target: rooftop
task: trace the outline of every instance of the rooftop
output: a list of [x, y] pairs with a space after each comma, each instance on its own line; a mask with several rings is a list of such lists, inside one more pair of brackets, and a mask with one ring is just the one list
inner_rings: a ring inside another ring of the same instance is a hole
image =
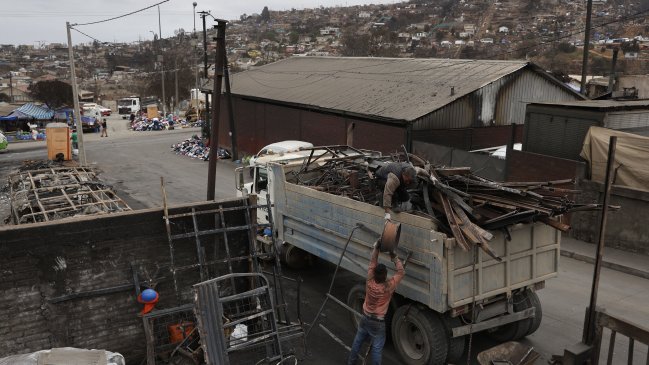
[[[539, 68], [525, 61], [433, 59], [326, 57], [293, 57], [251, 70], [232, 75], [232, 93], [248, 97], [277, 101], [292, 105], [355, 115], [370, 116], [388, 121], [401, 122], [413, 121], [434, 111], [503, 77], [527, 67], [544, 74]], [[562, 87], [566, 86], [555, 80]]]
[[649, 99], [642, 100], [630, 100], [625, 101], [609, 100], [590, 100], [576, 101], [554, 102], [540, 102], [532, 103], [529, 105], [552, 106], [567, 108], [594, 109], [599, 110], [607, 110], [611, 111], [616, 110], [645, 109], [649, 109]]

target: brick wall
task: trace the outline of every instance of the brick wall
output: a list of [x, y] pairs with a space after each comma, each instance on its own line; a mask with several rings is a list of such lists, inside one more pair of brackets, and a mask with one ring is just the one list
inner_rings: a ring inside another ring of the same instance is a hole
[[[68, 294], [127, 285], [133, 282], [132, 264], [142, 281], [157, 278], [160, 300], [157, 308], [169, 308], [191, 301], [191, 284], [201, 281], [196, 270], [179, 276], [179, 286], [183, 292], [181, 303], [176, 302], [169, 270], [169, 249], [162, 210], [157, 208], [90, 218], [84, 217], [73, 220], [17, 226], [0, 227], [0, 344], [0, 357], [55, 347], [67, 346], [110, 350], [122, 353], [130, 364], [139, 362], [146, 350], [142, 321], [138, 314], [142, 306], [137, 303], [133, 287], [111, 293], [51, 302], [55, 298], [62, 298]], [[176, 244], [176, 264], [196, 262], [196, 246], [192, 238]], [[242, 204], [242, 199], [215, 203], [203, 203], [171, 208], [170, 213], [189, 212], [192, 207], [198, 210], [215, 208], [218, 204], [228, 207]], [[248, 253], [248, 231], [241, 231], [240, 235], [229, 237], [233, 253]], [[236, 226], [245, 224], [244, 210], [226, 212], [226, 224]], [[192, 225], [185, 221], [173, 226], [177, 232], [189, 229]], [[210, 276], [218, 276], [224, 267], [211, 267]], [[214, 246], [218, 244], [219, 237], [208, 237]], [[213, 248], [204, 243], [207, 252], [217, 252]], [[239, 271], [247, 271], [247, 263], [243, 263]], [[215, 222], [212, 216], [201, 223]]]

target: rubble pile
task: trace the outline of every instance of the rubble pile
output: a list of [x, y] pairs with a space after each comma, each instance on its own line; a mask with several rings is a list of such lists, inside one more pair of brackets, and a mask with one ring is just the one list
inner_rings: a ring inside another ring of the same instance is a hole
[[[205, 161], [209, 160], [210, 147], [205, 145], [205, 144], [199, 136], [193, 134], [193, 136], [179, 143], [172, 145], [171, 148], [176, 154], [184, 155], [192, 158], [196, 158]], [[229, 151], [220, 147], [218, 148], [217, 159], [230, 159], [231, 155]]]
[[21, 224], [48, 221], [83, 215], [103, 214], [131, 210], [129, 206], [123, 201], [108, 187], [100, 181], [95, 170], [91, 168], [71, 167], [59, 167], [31, 170], [21, 169], [21, 171], [9, 177], [11, 218], [15, 224]]
[[[579, 210], [591, 210], [601, 208], [595, 204], [577, 204], [569, 198], [578, 191], [565, 188], [574, 181], [567, 180], [540, 182], [520, 182], [498, 183], [473, 174], [468, 167], [455, 168], [433, 167], [417, 156], [400, 154], [402, 161], [407, 159], [420, 168], [416, 185], [408, 188], [410, 202], [401, 205], [401, 209], [409, 213], [429, 218], [435, 222], [439, 230], [454, 238], [457, 244], [466, 251], [476, 244], [495, 259], [500, 260], [491, 249], [488, 242], [494, 237], [489, 231], [501, 230], [509, 237], [508, 227], [520, 223], [542, 222], [562, 231], [568, 231], [570, 227], [556, 218], [564, 214]], [[380, 205], [383, 193], [381, 184], [373, 177], [378, 168], [390, 162], [399, 162], [399, 157], [365, 158], [360, 159], [353, 156], [343, 156], [326, 160], [315, 158], [313, 162], [305, 161], [301, 169], [286, 178], [298, 184], [375, 205]]]

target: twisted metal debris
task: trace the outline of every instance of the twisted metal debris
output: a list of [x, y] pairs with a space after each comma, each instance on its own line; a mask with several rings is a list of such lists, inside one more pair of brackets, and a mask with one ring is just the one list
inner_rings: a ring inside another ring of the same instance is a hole
[[[568, 188], [574, 181], [566, 180], [539, 182], [512, 182], [500, 183], [486, 179], [472, 173], [469, 168], [461, 167], [450, 168], [431, 165], [416, 155], [401, 153], [386, 157], [370, 156], [366, 152], [339, 146], [331, 147], [317, 147], [300, 169], [286, 177], [298, 184], [322, 191], [379, 206], [382, 192], [373, 175], [379, 167], [390, 162], [409, 161], [427, 172], [427, 176], [418, 175], [417, 183], [409, 188], [410, 202], [401, 208], [406, 212], [429, 218], [435, 222], [439, 230], [455, 238], [457, 244], [466, 251], [476, 244], [495, 259], [500, 260], [488, 245], [493, 236], [489, 231], [502, 230], [508, 238], [510, 226], [521, 223], [542, 222], [562, 231], [567, 231], [571, 227], [558, 219], [561, 215], [575, 211], [600, 209], [598, 204], [577, 204], [571, 198], [577, 191]], [[327, 159], [319, 157], [326, 155]]]

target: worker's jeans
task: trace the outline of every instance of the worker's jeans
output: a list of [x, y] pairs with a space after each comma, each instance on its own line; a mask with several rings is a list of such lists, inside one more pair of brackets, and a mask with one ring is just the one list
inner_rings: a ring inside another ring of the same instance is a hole
[[368, 338], [371, 339], [371, 348], [370, 352], [372, 361], [367, 363], [375, 365], [381, 365], [382, 351], [386, 340], [385, 331], [385, 321], [372, 320], [363, 315], [353, 343], [351, 348], [351, 352], [347, 364], [350, 365], [355, 365], [361, 346]]

